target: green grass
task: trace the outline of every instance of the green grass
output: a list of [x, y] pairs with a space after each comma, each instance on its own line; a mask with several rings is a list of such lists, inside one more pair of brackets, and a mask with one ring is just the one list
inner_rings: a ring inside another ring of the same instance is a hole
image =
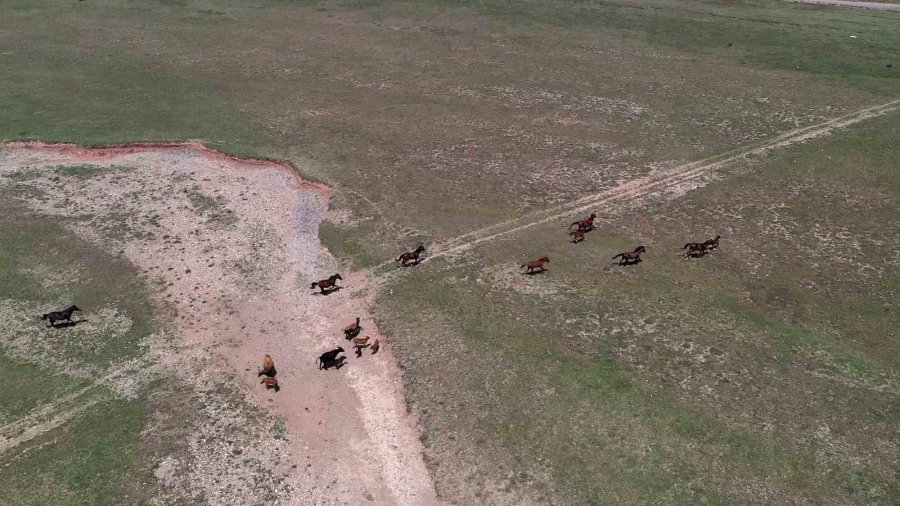
[[[725, 503], [748, 500], [738, 482], [770, 483], [774, 481], [796, 496], [828, 498], [840, 493], [863, 501], [873, 491], [898, 497], [898, 490], [883, 478], [833, 462], [818, 463], [811, 455], [789, 450], [735, 425], [675, 400], [669, 393], [636, 380], [630, 372], [610, 356], [574, 352], [561, 346], [556, 336], [524, 326], [510, 297], [488, 290], [471, 290], [419, 273], [393, 289], [402, 299], [390, 298], [391, 310], [419, 326], [419, 333], [452, 340], [439, 329], [448, 324], [456, 329], [469, 352], [479, 358], [469, 369], [455, 373], [478, 376], [476, 383], [490, 389], [497, 405], [481, 404], [458, 393], [449, 396], [463, 412], [476, 411], [481, 424], [499, 436], [509, 451], [550, 464], [559, 481], [586, 495], [587, 502], [663, 502], [690, 503], [706, 501]], [[401, 345], [402, 354], [424, 365], [407, 367], [413, 385], [429, 381], [427, 369], [435, 358], [416, 348], [417, 337]], [[823, 473], [833, 477], [838, 485], [818, 477]], [[413, 401], [429, 403], [417, 397], [418, 387], [413, 387]], [[689, 490], [680, 486], [691, 482]]]
[[[108, 306], [114, 307], [123, 316], [131, 319], [132, 325], [119, 340], [103, 342], [101, 347], [79, 357], [89, 363], [104, 365], [113, 360], [122, 360], [142, 354], [139, 340], [153, 332], [154, 309], [149, 300], [149, 295], [134, 267], [123, 258], [109, 254], [64, 229], [62, 223], [51, 218], [30, 213], [15, 205], [14, 199], [3, 202], [0, 218], [0, 298], [25, 302], [51, 310], [73, 303], [82, 308], [84, 317], [89, 318], [92, 311]], [[72, 281], [54, 285], [53, 278], [57, 275]], [[50, 276], [51, 281], [42, 282], [41, 276]], [[36, 326], [40, 324], [38, 312], [35, 316]], [[35, 273], [34, 268], [42, 269]]]
[[74, 379], [50, 371], [35, 364], [21, 362], [0, 354], [0, 418], [0, 425], [12, 422], [34, 409], [47, 404], [62, 396], [89, 385], [87, 381]]
[[[109, 401], [95, 406], [60, 429], [51, 432], [0, 456], [0, 465], [4, 465], [4, 472], [0, 474], [0, 503], [22, 505], [72, 504], [95, 505], [128, 503], [128, 495], [136, 483], [123, 484], [119, 480], [135, 466], [141, 440], [141, 435], [147, 415], [143, 399], [125, 402]], [[28, 451], [32, 446], [36, 451]]]

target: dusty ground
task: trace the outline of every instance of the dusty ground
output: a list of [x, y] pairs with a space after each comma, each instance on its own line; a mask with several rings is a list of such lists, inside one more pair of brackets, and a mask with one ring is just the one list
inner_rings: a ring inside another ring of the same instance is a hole
[[[312, 293], [308, 284], [341, 269], [317, 241], [318, 226], [327, 207], [328, 190], [299, 180], [292, 169], [272, 162], [235, 160], [191, 145], [102, 149], [13, 144], [0, 149], [1, 184], [33, 189], [24, 200], [32, 211], [61, 218], [73, 232], [136, 264], [143, 272], [157, 303], [172, 320], [172, 336], [164, 342], [149, 342], [140, 366], [117, 374], [124, 386], [146, 371], [182, 380], [210, 399], [199, 408], [191, 434], [189, 462], [172, 455], [157, 462], [154, 474], [168, 495], [156, 498], [165, 501], [201, 496], [216, 503], [252, 503], [264, 481], [271, 498], [283, 503], [388, 504], [427, 504], [436, 502], [413, 420], [409, 419], [401, 393], [401, 378], [392, 350], [369, 316], [363, 279], [344, 271], [346, 289], [325, 297]], [[362, 317], [363, 333], [384, 342], [378, 355], [349, 356], [349, 363], [340, 370], [318, 371], [314, 360], [321, 352], [340, 344], [350, 350], [340, 330], [356, 316]], [[4, 441], [6, 451], [78, 413], [64, 410], [59, 415], [17, 429], [19, 436]], [[265, 353], [274, 356], [282, 389], [278, 394], [263, 389], [255, 374]], [[224, 377], [254, 408], [245, 408], [212, 390]], [[237, 434], [223, 446], [215, 434]], [[88, 308], [88, 322], [103, 319]], [[272, 432], [259, 419], [277, 422]]]

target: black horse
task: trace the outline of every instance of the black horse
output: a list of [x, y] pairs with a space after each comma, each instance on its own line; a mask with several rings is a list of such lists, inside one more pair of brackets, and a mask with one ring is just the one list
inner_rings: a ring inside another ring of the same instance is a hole
[[640, 255], [646, 251], [646, 248], [643, 246], [639, 246], [632, 251], [620, 253], [614, 256], [613, 259], [621, 257], [619, 265], [631, 265], [639, 263], [642, 260]]
[[337, 347], [337, 348], [324, 353], [319, 356], [316, 360], [319, 366], [319, 369], [327, 369], [335, 364], [336, 359], [339, 354], [344, 352], [344, 349], [341, 347]]
[[73, 312], [82, 310], [75, 305], [73, 305], [62, 311], [55, 311], [42, 315], [41, 320], [48, 320], [48, 326], [53, 327], [55, 326], [55, 322], [62, 321], [71, 324], [75, 323], [71, 319]]

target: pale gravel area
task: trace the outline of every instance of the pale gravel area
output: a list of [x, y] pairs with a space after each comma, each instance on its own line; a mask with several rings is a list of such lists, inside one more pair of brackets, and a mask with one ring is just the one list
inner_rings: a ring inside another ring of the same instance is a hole
[[[164, 504], [202, 496], [211, 503], [254, 504], [263, 490], [269, 502], [284, 504], [432, 504], [437, 502], [423, 457], [415, 421], [410, 418], [403, 399], [401, 374], [390, 344], [378, 332], [368, 310], [366, 279], [360, 273], [342, 272], [348, 288], [326, 297], [313, 295], [308, 284], [340, 270], [318, 241], [318, 226], [327, 209], [327, 192], [299, 180], [289, 168], [271, 162], [235, 160], [192, 145], [99, 149], [38, 145], [6, 145], [0, 149], [0, 175], [29, 175], [23, 183], [39, 191], [22, 196], [30, 209], [46, 215], [73, 218], [64, 222], [69, 229], [113, 254], [121, 254], [142, 270], [159, 306], [172, 316], [173, 337], [162, 343], [147, 343], [150, 360], [142, 369], [189, 379], [205, 401], [197, 410], [199, 421], [189, 441], [190, 463], [169, 455], [156, 464], [155, 475], [167, 493], [156, 500]], [[350, 351], [339, 330], [357, 316], [363, 318], [364, 334], [383, 340], [378, 355], [352, 356], [341, 370], [318, 371], [314, 359], [319, 353], [340, 344]], [[255, 374], [266, 352], [275, 358], [281, 392], [265, 391]], [[102, 169], [85, 176], [67, 175], [57, 167], [87, 165]], [[278, 437], [272, 427], [283, 422], [285, 436]], [[117, 320], [109, 314], [96, 323]]]

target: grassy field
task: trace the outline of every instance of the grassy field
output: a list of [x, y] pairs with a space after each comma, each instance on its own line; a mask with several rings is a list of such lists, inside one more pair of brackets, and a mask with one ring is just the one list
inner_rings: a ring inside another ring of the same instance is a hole
[[[612, 187], [622, 182], [900, 97], [900, 14], [772, 2], [367, 2], [203, 2], [5, 2], [0, 15], [0, 138], [103, 143], [194, 138], [232, 153], [277, 157], [304, 167], [304, 176], [333, 185], [337, 217], [321, 226], [321, 240], [343, 261], [361, 269], [395, 257], [397, 253]], [[828, 136], [734, 164], [719, 181], [672, 201], [649, 200], [638, 210], [610, 216], [579, 246], [565, 242], [566, 219], [472, 249], [465, 258], [424, 264], [386, 287], [378, 303], [379, 318], [404, 362], [409, 406], [421, 422], [426, 455], [442, 499], [462, 504], [516, 501], [569, 504], [662, 503], [900, 503], [897, 313], [900, 187], [897, 169], [900, 114], [895, 112]], [[142, 352], [138, 342], [155, 328], [145, 286], [129, 266], [65, 232], [60, 224], [9, 205], [6, 192], [0, 212], [0, 310], [22, 307], [35, 314], [70, 300], [126, 314], [132, 325], [87, 354], [54, 340], [35, 348], [44, 363], [24, 360], [21, 347], [0, 356], [0, 426], [89, 386], [69, 373]], [[15, 473], [0, 472], [0, 503], [127, 503], [132, 492], [122, 484], [140, 474], [153, 453], [185, 435], [140, 436], [151, 411], [170, 409], [156, 389], [124, 402], [99, 388], [84, 394], [101, 400], [63, 428], [53, 430], [0, 457]], [[701, 259], [680, 258], [682, 243], [722, 234], [722, 249]], [[611, 256], [647, 244], [646, 262], [624, 270], [610, 265]], [[521, 277], [516, 264], [546, 253], [552, 260], [546, 275]], [[23, 388], [37, 379], [45, 388]]]

